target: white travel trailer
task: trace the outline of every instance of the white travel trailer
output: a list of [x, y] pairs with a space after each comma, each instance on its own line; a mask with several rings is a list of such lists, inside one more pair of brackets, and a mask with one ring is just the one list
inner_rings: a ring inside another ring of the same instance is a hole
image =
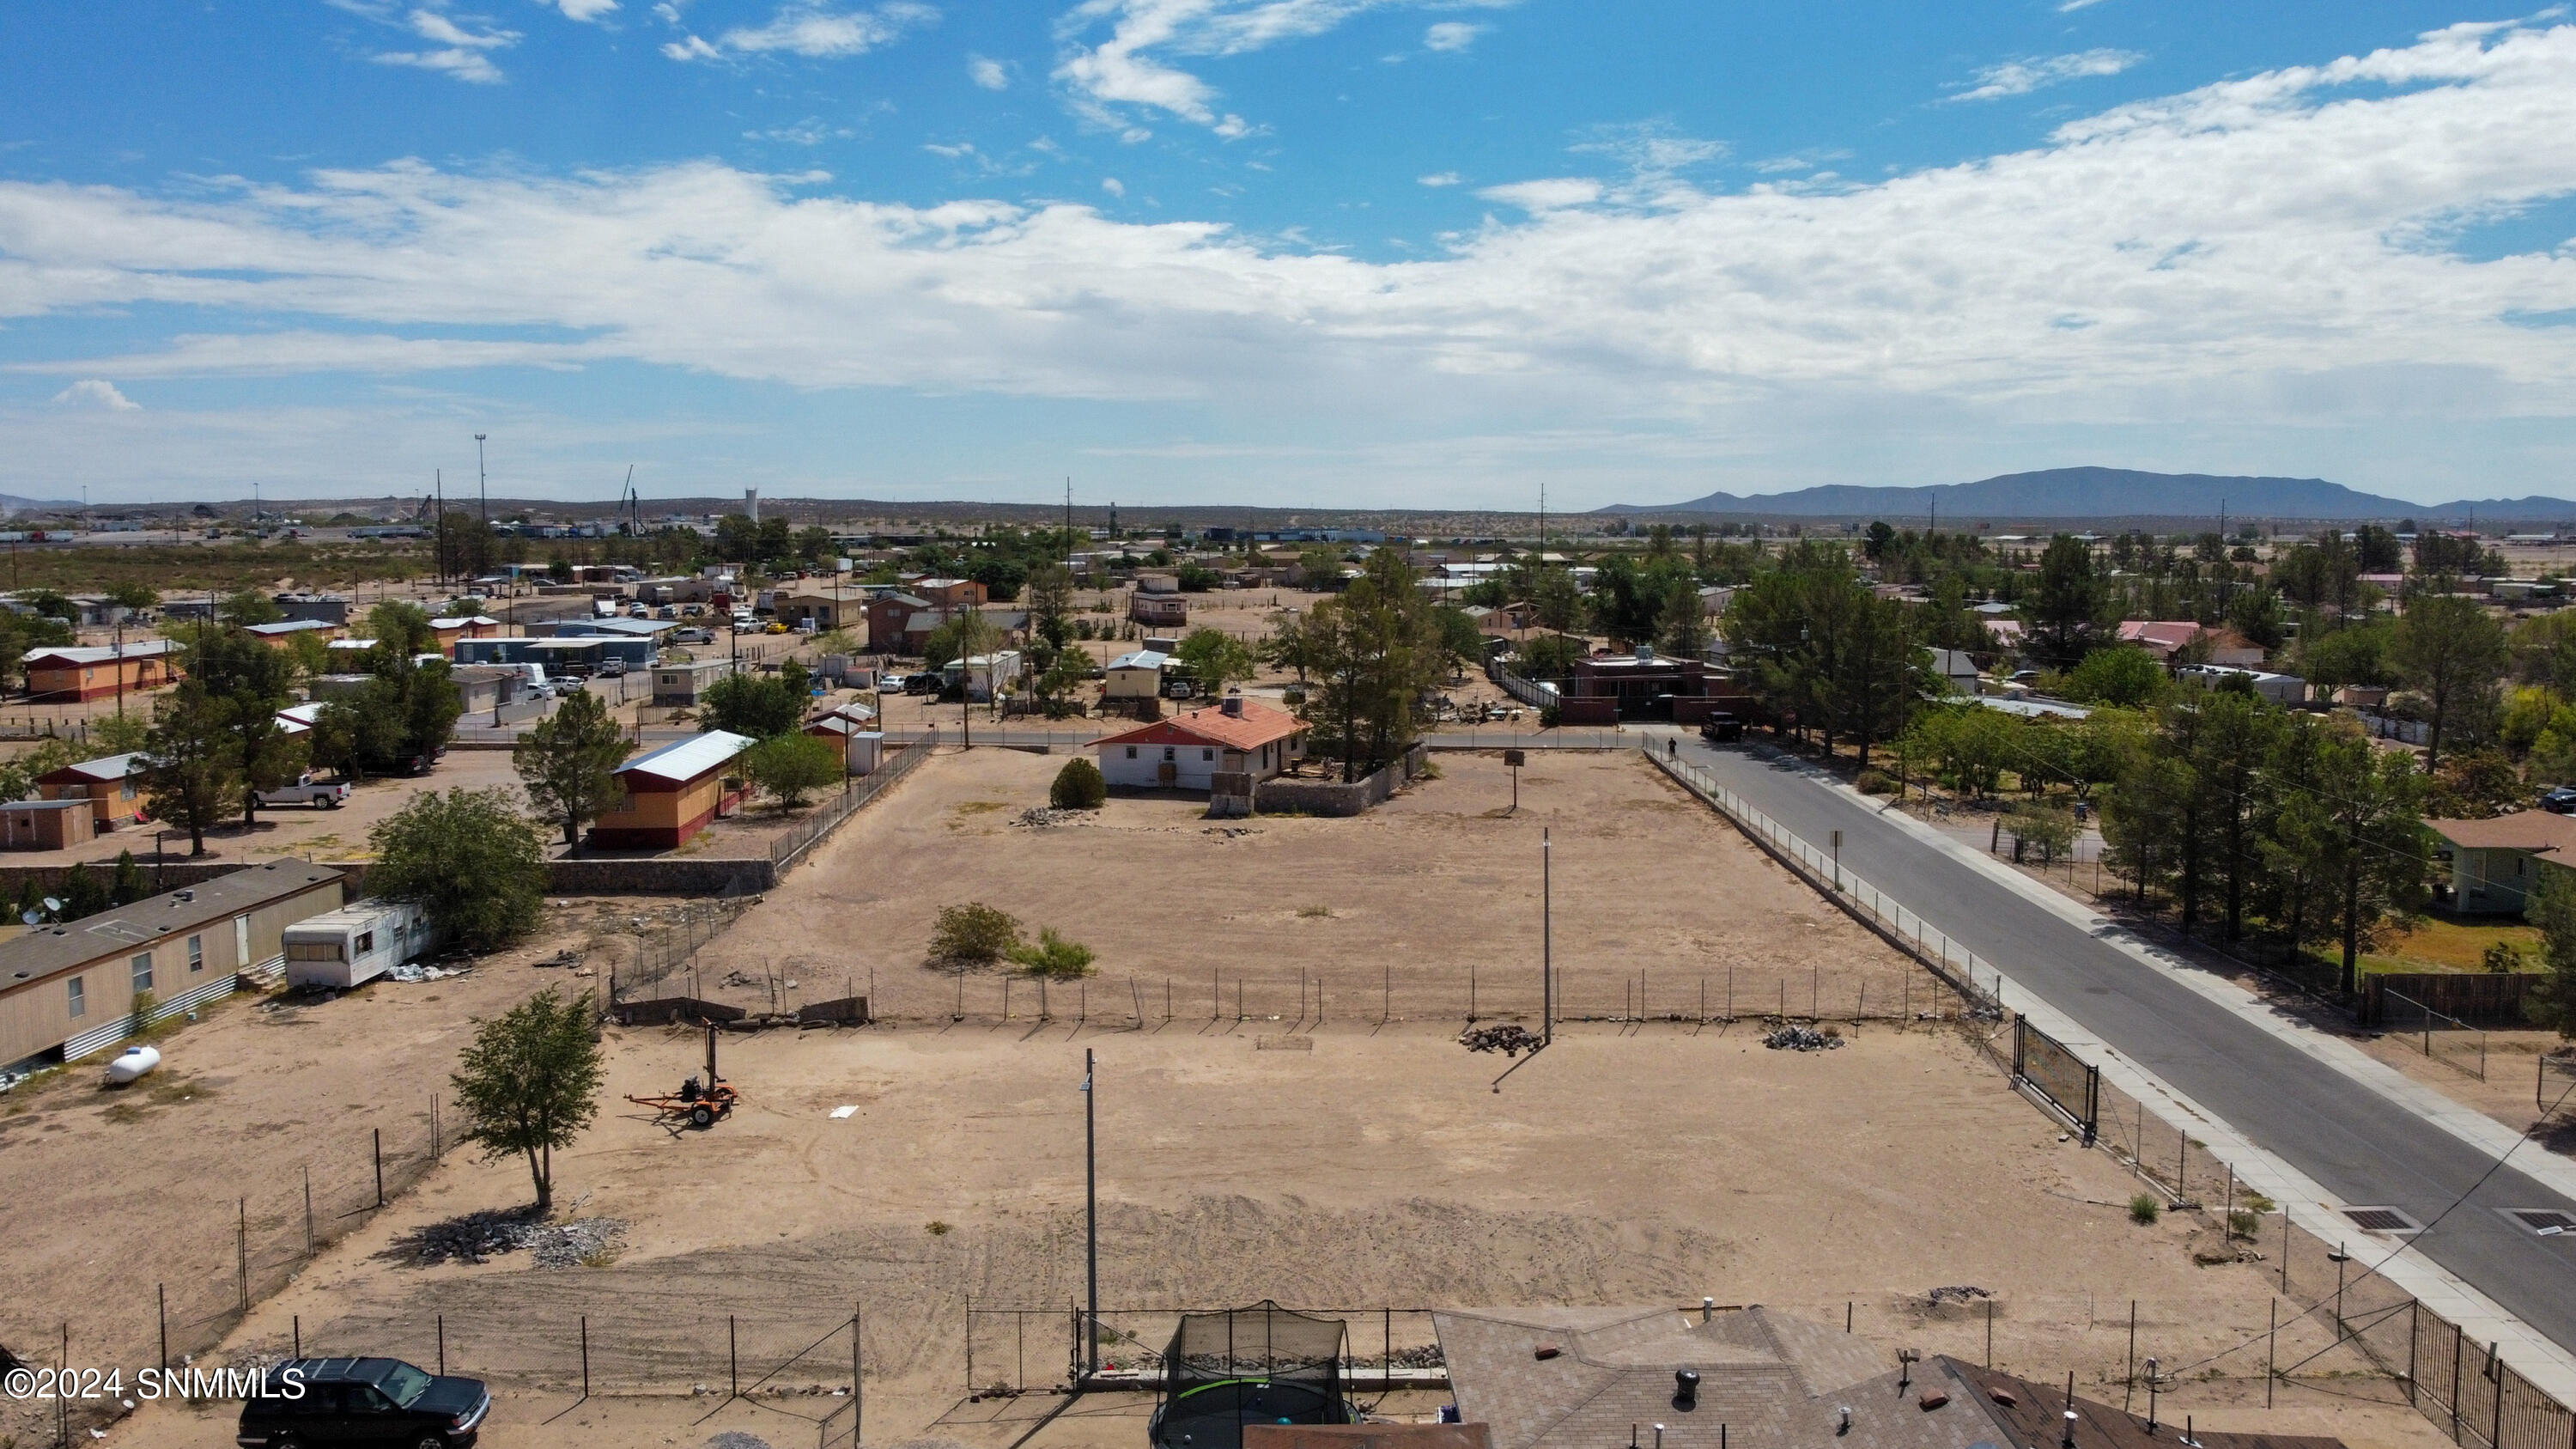
[[284, 930], [285, 972], [289, 986], [349, 989], [433, 950], [437, 934], [418, 905], [370, 899], [299, 921]]

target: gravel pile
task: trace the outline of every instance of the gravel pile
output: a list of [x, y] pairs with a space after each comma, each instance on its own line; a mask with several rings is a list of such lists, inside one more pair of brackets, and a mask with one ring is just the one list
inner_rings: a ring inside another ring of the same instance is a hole
[[1935, 1304], [1947, 1301], [1967, 1302], [1972, 1299], [1985, 1299], [1993, 1296], [1990, 1290], [1971, 1285], [1954, 1285], [1933, 1288], [1926, 1295], [1927, 1300]]
[[627, 1223], [613, 1218], [576, 1219], [552, 1224], [532, 1220], [526, 1209], [477, 1211], [420, 1228], [399, 1246], [404, 1255], [423, 1265], [454, 1261], [479, 1264], [502, 1254], [526, 1249], [539, 1267], [554, 1268], [577, 1267], [583, 1259], [610, 1250], [622, 1243]]
[[1394, 1366], [1400, 1368], [1431, 1368], [1445, 1366], [1445, 1357], [1442, 1347], [1436, 1343], [1396, 1350], [1392, 1357]]
[[1094, 817], [1095, 812], [1076, 809], [1065, 809], [1049, 807], [1034, 807], [1023, 811], [1011, 822], [1017, 825], [1036, 828], [1047, 828], [1064, 825], [1087, 823]]
[[1516, 1025], [1503, 1025], [1471, 1028], [1461, 1033], [1459, 1042], [1473, 1052], [1501, 1051], [1508, 1057], [1516, 1058], [1521, 1051], [1535, 1051], [1543, 1042], [1538, 1035]]
[[1799, 1026], [1785, 1026], [1767, 1033], [1762, 1039], [1765, 1046], [1773, 1050], [1815, 1051], [1837, 1049], [1845, 1045], [1844, 1039], [1836, 1032], [1826, 1032]]

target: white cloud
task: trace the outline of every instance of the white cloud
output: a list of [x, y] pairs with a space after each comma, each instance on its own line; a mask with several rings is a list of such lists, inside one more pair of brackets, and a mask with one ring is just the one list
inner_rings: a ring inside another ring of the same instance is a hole
[[1462, 178], [1459, 172], [1447, 171], [1423, 175], [1417, 178], [1418, 184], [1426, 187], [1439, 188], [1455, 186], [1461, 184]]
[[810, 117], [796, 124], [742, 133], [746, 140], [765, 141], [804, 146], [818, 145], [827, 140], [852, 138], [858, 133], [852, 128], [830, 126], [818, 119]]
[[834, 59], [860, 55], [901, 38], [907, 32], [937, 21], [939, 10], [916, 0], [886, 0], [872, 9], [841, 9], [820, 0], [798, 0], [779, 9], [765, 25], [727, 29], [712, 43], [695, 34], [661, 47], [665, 56], [678, 61], [711, 60], [726, 54], [786, 53], [813, 59]]
[[[1514, 0], [1082, 0], [1057, 25], [1061, 56], [1052, 76], [1067, 89], [1076, 109], [1095, 124], [1114, 129], [1128, 123], [1120, 118], [1134, 109], [1157, 110], [1212, 130], [1228, 140], [1257, 133], [1260, 128], [1215, 106], [1217, 91], [1200, 77], [1160, 59], [1158, 55], [1228, 57], [1327, 32], [1362, 12], [1396, 6], [1499, 7]], [[1463, 48], [1478, 27], [1448, 21], [1431, 27], [1433, 39], [1454, 35], [1456, 44], [1434, 49]], [[1110, 34], [1092, 39], [1104, 24]]]
[[999, 91], [1007, 89], [1010, 83], [1008, 71], [1002, 63], [993, 59], [971, 54], [968, 59], [968, 70], [970, 78], [975, 85], [986, 90]]
[[1584, 178], [1550, 178], [1483, 188], [1476, 195], [1535, 213], [1588, 205], [1601, 199], [1606, 190], [1600, 182]]
[[595, 21], [619, 8], [618, 0], [538, 0], [539, 4], [557, 9], [569, 19], [578, 22], [590, 22]]
[[1682, 170], [1722, 158], [1731, 149], [1723, 142], [1684, 136], [1662, 121], [1595, 126], [1587, 134], [1587, 138], [1568, 148], [1576, 153], [1606, 155], [1626, 166], [1639, 178], [1666, 178]]
[[2058, 13], [2070, 13], [2088, 8], [2103, 2], [2103, 0], [2063, 0], [2057, 7]]
[[2018, 59], [1983, 68], [1977, 73], [1973, 87], [1946, 98], [1952, 101], [1965, 102], [2017, 96], [2072, 80], [2117, 75], [2147, 58], [2138, 52], [2104, 48], [2051, 57]]
[[420, 51], [393, 51], [374, 53], [370, 58], [378, 63], [419, 68], [453, 75], [459, 80], [481, 84], [496, 84], [506, 78], [487, 52], [514, 47], [522, 37], [519, 32], [502, 29], [469, 31], [438, 11], [415, 8], [402, 18], [401, 25], [438, 48]]
[[825, 196], [714, 163], [559, 176], [441, 170], [420, 162], [315, 174], [299, 185], [151, 195], [108, 187], [0, 181], [0, 312], [14, 318], [161, 308], [244, 319], [239, 334], [179, 338], [135, 356], [14, 362], [11, 370], [80, 378], [635, 362], [811, 388], [884, 387], [1058, 397], [1275, 400], [1282, 418], [1399, 418], [1409, 406], [1551, 418], [1587, 408], [1705, 441], [1744, 421], [1956, 413], [2155, 429], [2292, 420], [2321, 436], [2407, 410], [2576, 419], [2576, 354], [2566, 330], [2511, 321], [2576, 309], [2576, 256], [2537, 251], [2478, 262], [2442, 249], [2446, 228], [2576, 194], [2576, 26], [2454, 27], [2391, 51], [2254, 75], [2073, 120], [2032, 149], [1821, 191], [1764, 183], [1717, 195], [1674, 181], [1642, 203], [1593, 179], [1534, 179], [1477, 193], [1514, 208], [1422, 260], [1378, 264], [1244, 236], [1211, 222], [1123, 223], [1084, 206], [975, 200], [920, 207]]
[[85, 379], [75, 382], [51, 399], [53, 404], [60, 407], [110, 411], [139, 411], [140, 407], [125, 396], [112, 382], [102, 379]]
[[1126, 194], [1126, 187], [1121, 181], [1114, 177], [1102, 179], [1101, 188], [1113, 196], [1123, 198]]
[[1427, 28], [1424, 40], [1425, 48], [1435, 52], [1455, 52], [1467, 50], [1488, 27], [1464, 22], [1449, 21], [1434, 23]]

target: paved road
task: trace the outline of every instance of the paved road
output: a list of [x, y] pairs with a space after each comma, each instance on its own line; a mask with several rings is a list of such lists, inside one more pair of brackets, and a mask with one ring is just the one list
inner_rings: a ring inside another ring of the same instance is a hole
[[[1811, 843], [1843, 830], [1842, 865], [1896, 898], [2113, 1046], [2351, 1204], [2393, 1204], [2429, 1222], [2492, 1167], [2491, 1159], [2449, 1132], [2421, 1122], [2341, 1074], [2018, 893], [1975, 867], [1922, 844], [1848, 793], [1820, 788], [1800, 767], [1691, 739], [1682, 754]], [[2576, 1351], [2576, 1233], [2542, 1240], [2508, 1223], [2495, 1209], [2540, 1206], [2576, 1207], [2508, 1165], [2435, 1229], [2414, 1239], [2417, 1248], [2561, 1346]]]

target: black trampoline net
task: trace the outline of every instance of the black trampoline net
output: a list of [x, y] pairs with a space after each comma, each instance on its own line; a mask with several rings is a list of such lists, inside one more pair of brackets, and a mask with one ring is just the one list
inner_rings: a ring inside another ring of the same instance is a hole
[[1163, 1449], [1239, 1449], [1244, 1423], [1325, 1424], [1349, 1422], [1341, 1371], [1348, 1336], [1345, 1322], [1285, 1310], [1266, 1300], [1241, 1310], [1183, 1315], [1167, 1352], [1164, 1400], [1153, 1419], [1152, 1440]]

